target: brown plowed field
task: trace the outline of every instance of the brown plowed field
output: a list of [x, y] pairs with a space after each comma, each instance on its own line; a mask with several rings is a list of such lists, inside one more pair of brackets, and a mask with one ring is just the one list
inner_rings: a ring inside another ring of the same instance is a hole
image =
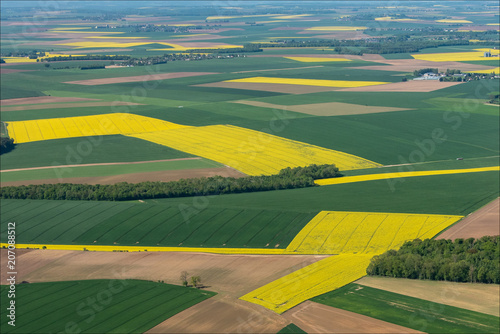
[[17, 98], [13, 99], [9, 99], [1, 100], [0, 104], [2, 107], [7, 106], [15, 105], [36, 104], [51, 103], [70, 102], [93, 101], [99, 101], [96, 99], [84, 98], [70, 97], [66, 97], [44, 96], [39, 97]]
[[441, 82], [437, 80], [413, 80], [405, 82], [399, 82], [387, 84], [359, 87], [346, 88], [338, 89], [339, 91], [358, 92], [430, 92], [441, 89], [453, 86], [459, 84], [463, 84], [460, 82]]
[[493, 236], [500, 235], [500, 198], [496, 199], [468, 216], [439, 235], [436, 239], [479, 238], [486, 236]]
[[296, 325], [308, 333], [400, 333], [421, 333], [421, 332], [373, 318], [321, 304], [310, 301], [307, 301], [282, 314], [283, 317]]
[[496, 284], [462, 283], [438, 281], [420, 280], [385, 277], [367, 277], [360, 278], [356, 283], [362, 285], [392, 292], [434, 302], [457, 307], [496, 316], [500, 316], [500, 286]]
[[15, 69], [0, 68], [0, 75], [4, 74], [13, 73], [21, 72], [34, 71], [32, 70]]
[[252, 90], [274, 92], [289, 94], [301, 94], [323, 92], [339, 90], [339, 88], [329, 87], [310, 86], [300, 85], [281, 84], [261, 83], [237, 82], [214, 82], [216, 83], [211, 83], [195, 85], [193, 86], [204, 87], [212, 87], [227, 88], [247, 90]]
[[411, 109], [387, 107], [368, 106], [336, 102], [322, 103], [299, 105], [278, 105], [264, 102], [240, 100], [241, 101], [233, 101], [233, 103], [238, 103], [260, 107], [286, 110], [317, 116], [332, 116], [349, 115], [366, 114], [398, 111], [409, 110]]
[[109, 106], [113, 106], [136, 105], [142, 105], [144, 104], [122, 101], [106, 101], [102, 102], [94, 102], [72, 103], [46, 104], [40, 105], [29, 105], [21, 106], [3, 107], [1, 111], [5, 112], [8, 111], [35, 110], [40, 109], [46, 109], [69, 108], [86, 107]]
[[265, 333], [274, 334], [290, 323], [285, 318], [261, 306], [236, 299], [222, 298], [215, 296], [196, 305], [168, 319], [145, 333], [211, 333], [215, 334], [224, 333]]
[[99, 85], [119, 83], [137, 82], [159, 80], [179, 78], [215, 74], [219, 74], [214, 72], [176, 72], [172, 73], [167, 73], [144, 75], [139, 76], [119, 77], [105, 78], [97, 79], [83, 80], [64, 82], [68, 84], [91, 85]]
[[[109, 279], [124, 278], [150, 280], [163, 280], [167, 283], [180, 284], [180, 275], [182, 271], [186, 271], [191, 275], [200, 275], [206, 289], [237, 298], [257, 288], [310, 264], [325, 258], [325, 256], [306, 255], [225, 255], [201, 253], [175, 252], [92, 252], [57, 250], [41, 250], [37, 249], [22, 253], [17, 255], [18, 281], [26, 280], [30, 282], [60, 281], [86, 279]], [[1, 253], [3, 264], [8, 251], [2, 248]], [[2, 284], [6, 284], [7, 273], [2, 270]]]
[[136, 173], [107, 176], [83, 177], [53, 179], [31, 180], [4, 182], [0, 183], [1, 186], [16, 186], [27, 185], [50, 184], [64, 183], [83, 184], [115, 184], [120, 182], [137, 183], [151, 181], [149, 182], [162, 181], [160, 182], [176, 181], [182, 179], [190, 178], [209, 177], [218, 175], [225, 177], [233, 177], [237, 178], [246, 176], [246, 175], [230, 167], [223, 167], [219, 168], [190, 169], [182, 170], [172, 170]]

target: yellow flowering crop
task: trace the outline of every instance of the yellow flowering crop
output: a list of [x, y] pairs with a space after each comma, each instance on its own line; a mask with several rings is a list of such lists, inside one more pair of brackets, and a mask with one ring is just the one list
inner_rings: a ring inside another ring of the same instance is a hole
[[240, 299], [260, 305], [272, 310], [280, 314], [308, 299], [339, 288], [356, 280], [366, 275], [366, 269], [372, 256], [370, 255], [353, 255], [348, 254], [344, 255], [332, 256], [314, 263], [290, 274], [280, 278], [241, 297]]
[[481, 49], [475, 49], [475, 52], [464, 52], [442, 53], [416, 54], [412, 54], [412, 57], [416, 59], [430, 61], [438, 62], [451, 61], [472, 61], [491, 60], [491, 58], [484, 57], [484, 52], [489, 51], [493, 54], [498, 54], [499, 50]]
[[265, 133], [229, 125], [214, 125], [199, 127], [187, 127], [165, 131], [146, 133], [137, 133], [130, 136], [146, 140], [192, 154], [222, 163], [238, 170], [248, 175], [269, 175], [278, 173], [282, 168], [291, 167], [306, 166], [312, 164], [329, 164], [333, 163], [342, 170], [367, 168], [379, 166], [379, 164], [353, 155], [283, 138]]
[[[46, 249], [61, 250], [80, 250], [97, 251], [114, 252], [118, 251], [131, 252], [138, 252], [146, 250], [152, 252], [196, 252], [220, 254], [232, 254], [255, 255], [275, 255], [284, 254], [284, 249], [271, 249], [249, 248], [217, 248], [195, 247], [165, 247], [151, 246], [153, 247], [145, 246], [121, 246], [115, 245], [111, 246], [103, 245], [65, 245], [43, 244], [16, 244], [16, 248], [21, 248], [42, 249], [44, 246]], [[8, 243], [0, 243], [0, 247], [8, 247]]]
[[228, 80], [224, 82], [261, 83], [283, 84], [298, 85], [314, 86], [327, 87], [337, 87], [341, 88], [346, 87], [359, 87], [376, 85], [387, 84], [387, 82], [365, 81], [355, 81], [333, 80], [307, 79], [289, 78], [267, 77], [251, 77], [247, 78]]
[[133, 114], [117, 113], [100, 115], [33, 120], [24, 121], [6, 122], [9, 136], [14, 139], [14, 143], [24, 143], [43, 140], [88, 136], [119, 134], [141, 132], [147, 132], [172, 129], [185, 126], [169, 122], [156, 119]]
[[315, 217], [299, 232], [286, 249], [286, 253], [303, 254], [333, 254], [380, 253], [393, 248], [399, 248], [406, 240], [431, 238], [443, 229], [459, 220], [462, 216], [382, 213], [364, 212], [346, 212], [322, 211]]
[[276, 312], [281, 313], [308, 299], [341, 287], [358, 279], [366, 274], [366, 269], [372, 257], [389, 249], [398, 249], [406, 240], [431, 238], [463, 217], [461, 216], [431, 215], [360, 212], [344, 212], [322, 211], [307, 224], [297, 235], [285, 250], [285, 254], [339, 254], [319, 261], [272, 282], [241, 297], [240, 299], [261, 305]]
[[346, 62], [351, 61], [350, 59], [340, 58], [331, 58], [309, 57], [284, 57], [284, 58], [302, 62]]
[[436, 20], [435, 22], [442, 23], [473, 23], [473, 22], [468, 20], [454, 19], [444, 19], [440, 20]]
[[463, 169], [439, 170], [421, 171], [405, 172], [385, 173], [362, 175], [331, 178], [316, 180], [315, 183], [319, 185], [329, 185], [349, 183], [368, 181], [381, 180], [402, 178], [411, 177], [452, 174], [469, 173], [477, 172], [494, 171], [500, 170], [500, 166], [495, 166], [491, 167], [486, 167]]

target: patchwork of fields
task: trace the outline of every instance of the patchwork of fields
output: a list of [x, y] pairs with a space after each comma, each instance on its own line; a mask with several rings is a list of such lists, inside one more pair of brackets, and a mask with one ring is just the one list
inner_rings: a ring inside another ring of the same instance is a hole
[[[372, 258], [416, 238], [477, 237], [496, 233], [494, 206], [482, 207], [499, 197], [500, 149], [498, 99], [500, 93], [497, 7], [489, 3], [447, 3], [435, 1], [423, 4], [308, 4], [254, 3], [159, 6], [153, 3], [104, 5], [90, 9], [78, 1], [53, 10], [2, 3], [1, 105], [2, 123], [1, 185], [8, 188], [0, 202], [0, 247], [7, 248], [14, 221], [19, 260], [26, 259], [30, 268], [19, 268], [19, 277], [37, 283], [16, 284], [17, 325], [10, 325], [5, 314], [8, 300], [2, 298], [2, 333], [80, 332], [84, 333], [205, 332], [219, 333], [240, 332], [360, 332], [498, 333], [498, 300], [486, 298], [494, 289], [478, 289], [478, 284], [454, 283], [456, 299], [440, 302], [450, 282], [425, 282], [430, 289], [414, 284], [403, 294], [405, 283], [369, 286], [356, 281], [364, 276]], [[286, 168], [303, 167], [313, 164], [338, 166], [339, 178], [317, 172], [315, 184], [299, 175], [284, 175], [290, 190], [275, 182], [263, 191], [250, 192], [255, 184]], [[205, 180], [183, 180], [216, 176], [237, 178], [244, 185], [233, 189], [229, 179], [223, 195], [205, 196]], [[111, 201], [76, 201], [82, 191], [109, 191]], [[179, 180], [173, 198], [165, 198], [154, 181]], [[186, 277], [201, 276], [203, 288], [180, 287], [180, 275], [187, 269]], [[443, 80], [413, 80], [429, 71], [447, 73]], [[105, 305], [84, 303], [111, 293]], [[82, 183], [94, 184], [93, 190], [83, 190]], [[309, 187], [297, 189], [301, 181], [311, 182]], [[53, 184], [46, 194], [40, 184]], [[484, 305], [464, 299], [484, 299]], [[3, 296], [9, 285], [1, 285]]]

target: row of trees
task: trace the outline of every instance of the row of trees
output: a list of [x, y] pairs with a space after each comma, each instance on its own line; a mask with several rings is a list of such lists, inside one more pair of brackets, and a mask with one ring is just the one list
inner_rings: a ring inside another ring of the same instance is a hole
[[367, 274], [402, 278], [438, 280], [461, 282], [500, 283], [500, 236], [486, 236], [479, 239], [471, 238], [467, 239], [445, 240], [417, 239], [405, 243], [398, 251], [390, 250], [381, 255], [373, 257], [367, 269]]
[[100, 200], [115, 201], [196, 196], [202, 196], [287, 189], [311, 187], [316, 186], [314, 179], [336, 177], [340, 175], [335, 165], [311, 165], [306, 167], [288, 168], [281, 170], [277, 175], [263, 176], [254, 176], [238, 178], [216, 176], [207, 178], [194, 178], [168, 182], [144, 182], [133, 184], [124, 182], [111, 185], [64, 184], [49, 184], [22, 186], [1, 187], [0, 198], [21, 199], [75, 200]]

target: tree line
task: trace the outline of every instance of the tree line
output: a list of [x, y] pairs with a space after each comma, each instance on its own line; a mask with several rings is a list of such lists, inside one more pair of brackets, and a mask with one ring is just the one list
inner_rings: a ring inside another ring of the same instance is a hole
[[337, 177], [341, 176], [336, 165], [312, 165], [304, 167], [288, 168], [282, 169], [278, 174], [267, 176], [253, 176], [238, 178], [220, 176], [184, 179], [167, 182], [143, 182], [134, 184], [125, 182], [109, 185], [68, 184], [70, 183], [20, 186], [10, 186], [1, 188], [0, 198], [9, 199], [36, 199], [59, 200], [83, 200], [114, 201], [137, 200], [141, 199], [166, 198], [217, 195], [224, 194], [302, 188], [316, 186], [314, 179]]
[[405, 243], [398, 251], [390, 250], [378, 256], [373, 257], [367, 269], [367, 275], [375, 275], [414, 279], [424, 279], [444, 281], [490, 283], [500, 284], [500, 236], [486, 236], [479, 239], [470, 238], [466, 239], [447, 240], [443, 239], [439, 240], [428, 239], [424, 240], [416, 239]]
[[0, 148], [0, 154], [3, 154], [8, 152], [14, 149], [15, 145], [14, 143], [14, 139], [7, 137], [1, 137]]

